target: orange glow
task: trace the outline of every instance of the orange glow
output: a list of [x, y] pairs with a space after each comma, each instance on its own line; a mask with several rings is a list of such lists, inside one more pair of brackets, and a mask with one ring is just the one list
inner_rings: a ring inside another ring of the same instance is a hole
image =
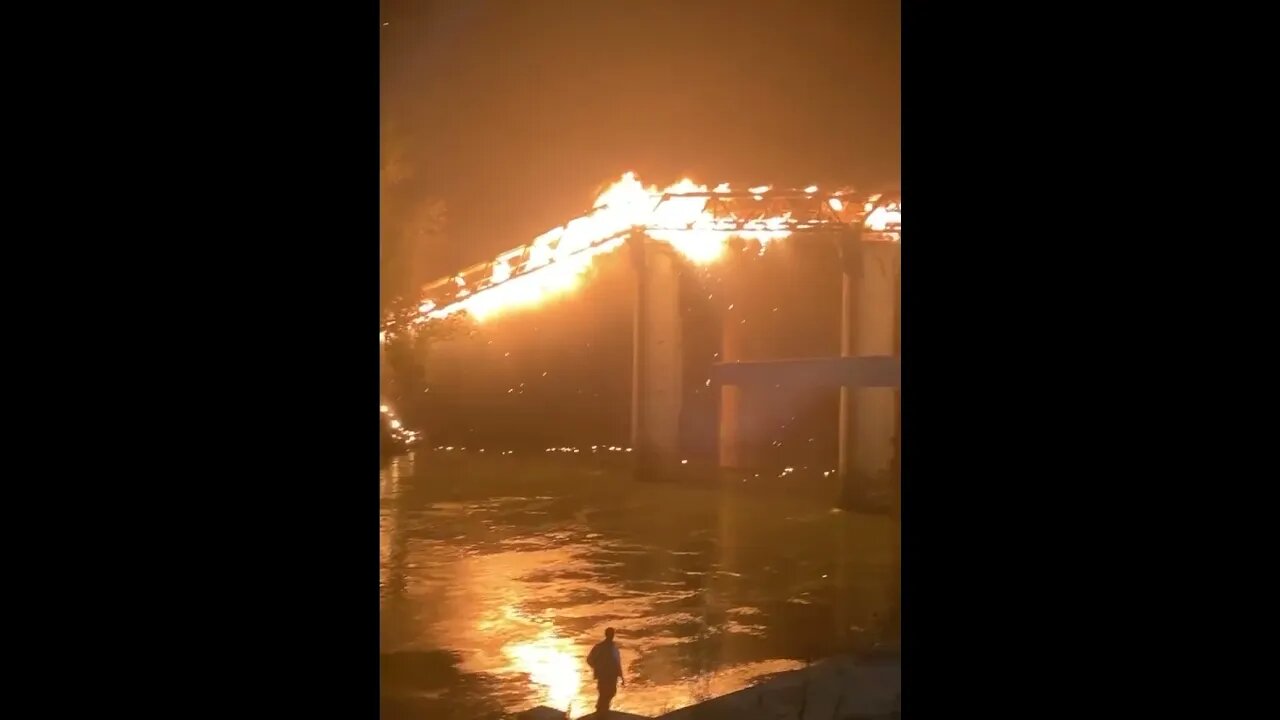
[[[762, 253], [770, 243], [792, 235], [792, 212], [780, 208], [772, 199], [770, 184], [747, 189], [756, 203], [745, 202], [745, 210], [725, 210], [724, 202], [710, 203], [717, 194], [733, 200], [729, 184], [723, 183], [710, 189], [687, 178], [660, 190], [655, 186], [644, 186], [631, 171], [599, 193], [589, 213], [540, 235], [531, 242], [452, 278], [456, 290], [451, 298], [423, 301], [411, 322], [420, 323], [464, 312], [480, 322], [506, 311], [533, 306], [577, 288], [596, 257], [622, 248], [633, 229], [646, 233], [651, 239], [666, 243], [695, 265], [708, 265], [722, 258], [734, 236], [758, 244]], [[863, 211], [867, 228], [883, 232], [900, 223], [900, 213], [894, 204], [888, 208], [876, 205]], [[833, 196], [825, 198], [827, 207], [839, 215], [839, 221], [828, 219], [819, 222], [857, 222], [858, 217], [845, 217], [846, 203]], [[815, 184], [803, 189], [809, 198], [819, 191]], [[734, 212], [752, 213], [739, 218]]]
[[408, 445], [412, 445], [420, 441], [420, 436], [418, 432], [404, 428], [402, 421], [398, 418], [397, 414], [385, 399], [380, 403], [380, 411], [387, 419], [391, 434], [393, 438]]
[[867, 228], [875, 231], [884, 231], [893, 226], [901, 224], [901, 214], [896, 204], [891, 203], [886, 206], [880, 206], [870, 210], [865, 220], [865, 224]]
[[580, 652], [570, 640], [558, 637], [549, 628], [543, 630], [535, 639], [513, 643], [503, 647], [503, 653], [517, 670], [527, 674], [533, 683], [540, 686], [545, 693], [546, 704], [556, 709], [565, 709], [579, 696], [582, 683]]

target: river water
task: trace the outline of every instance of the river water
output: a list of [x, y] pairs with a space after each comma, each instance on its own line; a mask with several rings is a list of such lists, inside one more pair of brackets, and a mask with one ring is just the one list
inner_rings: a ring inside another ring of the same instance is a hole
[[594, 710], [595, 688], [583, 658], [607, 627], [615, 627], [628, 683], [614, 700], [613, 708], [648, 716], [742, 688], [767, 676], [837, 652], [894, 649], [898, 632], [897, 524], [890, 519], [834, 512], [835, 480], [798, 471], [779, 478], [749, 474], [727, 480], [673, 484], [636, 483], [627, 476], [624, 459], [607, 453], [561, 456], [482, 454], [475, 451], [424, 452], [393, 459], [380, 476], [382, 718], [497, 718], [541, 704], [569, 710], [574, 718]]

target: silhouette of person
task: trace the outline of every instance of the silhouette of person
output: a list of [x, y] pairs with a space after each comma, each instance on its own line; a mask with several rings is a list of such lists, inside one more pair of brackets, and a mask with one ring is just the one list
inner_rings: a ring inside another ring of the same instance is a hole
[[609, 711], [611, 702], [617, 691], [617, 684], [620, 679], [625, 687], [619, 651], [613, 640], [615, 633], [614, 628], [610, 627], [605, 630], [605, 639], [593, 646], [587, 657], [587, 663], [592, 670], [597, 683], [598, 697], [596, 708], [598, 717], [604, 717]]

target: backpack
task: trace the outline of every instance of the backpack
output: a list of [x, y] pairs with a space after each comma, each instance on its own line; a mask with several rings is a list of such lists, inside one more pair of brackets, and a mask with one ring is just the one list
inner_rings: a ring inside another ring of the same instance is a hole
[[604, 649], [602, 644], [596, 644], [591, 650], [588, 655], [586, 661], [588, 665], [594, 673], [599, 673], [601, 662], [600, 652]]

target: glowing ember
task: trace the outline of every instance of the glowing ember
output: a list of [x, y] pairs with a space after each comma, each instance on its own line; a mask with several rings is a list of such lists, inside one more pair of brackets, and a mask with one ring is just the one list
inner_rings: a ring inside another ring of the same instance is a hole
[[380, 405], [380, 411], [382, 415], [386, 417], [391, 435], [394, 439], [406, 445], [413, 445], [420, 441], [420, 434], [415, 431], [404, 428], [403, 424], [394, 410], [384, 398]]
[[[668, 244], [692, 263], [702, 266], [720, 260], [734, 237], [758, 244], [761, 254], [771, 242], [791, 236], [793, 229], [863, 222], [870, 231], [887, 234], [896, 242], [900, 224], [900, 209], [896, 204], [880, 205], [875, 195], [859, 214], [858, 205], [845, 202], [833, 194], [816, 195], [818, 186], [810, 185], [800, 194], [775, 191], [769, 184], [749, 188], [746, 196], [723, 183], [710, 190], [686, 178], [663, 189], [643, 185], [630, 171], [598, 195], [591, 212], [539, 236], [529, 244], [514, 249], [431, 287], [439, 301], [426, 298], [408, 320], [414, 324], [465, 312], [479, 322], [510, 309], [533, 306], [577, 288], [596, 257], [622, 248], [631, 232], [638, 229], [653, 239]], [[828, 214], [824, 217], [811, 212], [805, 217], [793, 217], [793, 210], [780, 203], [801, 197]], [[451, 284], [456, 287], [450, 297], [443, 289]]]

